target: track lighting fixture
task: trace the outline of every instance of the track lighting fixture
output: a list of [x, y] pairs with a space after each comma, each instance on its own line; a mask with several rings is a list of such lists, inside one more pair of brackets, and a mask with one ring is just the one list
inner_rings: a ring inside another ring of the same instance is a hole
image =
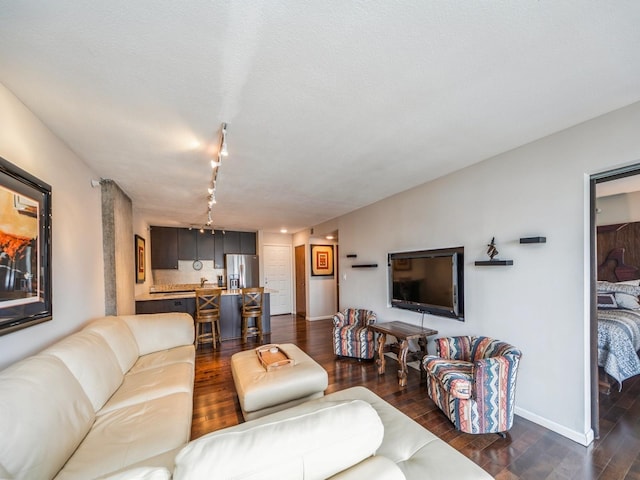
[[[222, 157], [228, 157], [228, 152], [226, 138], [227, 124], [222, 122], [221, 127], [220, 145], [216, 158], [210, 160], [212, 171], [211, 180], [207, 190], [208, 194], [207, 218], [208, 216], [207, 226], [211, 226], [213, 224], [212, 215], [212, 209], [214, 204], [216, 204], [215, 192], [217, 184], [217, 175], [222, 163]], [[212, 228], [212, 235], [214, 232]]]
[[225, 157], [229, 155], [228, 154], [226, 139], [226, 129], [227, 125], [226, 123], [222, 123], [222, 139], [220, 151], [220, 155]]

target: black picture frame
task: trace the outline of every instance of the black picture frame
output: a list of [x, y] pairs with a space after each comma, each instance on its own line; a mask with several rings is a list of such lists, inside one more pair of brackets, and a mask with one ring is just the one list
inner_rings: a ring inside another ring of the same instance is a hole
[[139, 284], [144, 283], [146, 278], [146, 265], [145, 258], [146, 254], [145, 245], [145, 239], [135, 233], [134, 237], [135, 265], [135, 273], [136, 283]]
[[6, 160], [0, 156], [0, 335], [11, 333], [52, 319], [51, 224], [51, 186]]

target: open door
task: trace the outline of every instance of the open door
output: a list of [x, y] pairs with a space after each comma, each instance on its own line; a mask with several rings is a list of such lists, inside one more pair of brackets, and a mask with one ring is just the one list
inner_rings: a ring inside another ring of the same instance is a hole
[[306, 282], [305, 245], [295, 246], [295, 273], [296, 281], [295, 279], [296, 316], [305, 319], [306, 317]]

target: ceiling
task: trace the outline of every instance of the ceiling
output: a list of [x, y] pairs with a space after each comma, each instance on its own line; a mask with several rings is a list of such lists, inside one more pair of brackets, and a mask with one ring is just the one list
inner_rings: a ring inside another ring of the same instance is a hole
[[76, 0], [0, 0], [0, 80], [101, 177], [115, 180], [132, 199], [137, 212], [153, 225], [200, 225], [207, 221], [207, 188], [211, 177], [210, 156], [218, 152], [221, 122], [228, 122], [228, 155], [219, 170], [213, 217], [215, 227], [241, 230], [294, 231], [313, 226], [412, 187], [610, 111], [640, 100], [640, 4], [637, 0], [583, 1], [518, 1], [330, 0], [314, 1], [120, 0], [80, 2]]

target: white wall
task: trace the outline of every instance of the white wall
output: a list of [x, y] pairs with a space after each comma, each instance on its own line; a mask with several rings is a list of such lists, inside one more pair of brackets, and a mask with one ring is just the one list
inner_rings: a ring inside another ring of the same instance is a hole
[[[335, 242], [311, 236], [309, 229], [295, 233], [293, 236], [293, 247], [305, 245], [305, 255], [306, 279], [305, 283], [306, 295], [306, 319], [310, 321], [330, 318], [336, 313], [336, 295], [337, 291], [335, 275], [328, 277], [311, 275], [311, 267], [310, 263], [311, 255], [310, 245], [315, 244], [334, 245]], [[336, 257], [334, 248], [334, 272], [335, 268]]]
[[90, 180], [98, 178], [82, 160], [78, 157], [17, 99], [13, 94], [0, 84], [0, 156], [52, 186], [52, 262], [53, 320], [0, 337], [0, 368], [38, 351], [69, 333], [76, 330], [90, 319], [104, 315], [104, 275], [102, 245], [101, 189], [91, 187]]
[[[377, 269], [356, 270], [349, 268], [350, 262], [341, 255], [341, 304], [374, 309], [381, 321], [399, 320], [420, 324], [420, 314], [387, 307], [387, 252], [461, 246], [465, 246], [465, 323], [426, 315], [425, 324], [439, 331], [439, 335], [483, 334], [510, 342], [524, 351], [517, 387], [517, 413], [584, 444], [591, 442], [588, 329], [589, 325], [588, 176], [593, 173], [640, 161], [640, 102], [633, 105], [545, 138], [339, 218], [340, 251], [380, 264]], [[486, 259], [486, 245], [495, 235], [500, 258], [515, 260], [511, 267], [475, 267], [474, 260]], [[547, 236], [547, 244], [519, 245], [519, 238], [526, 236]]]
[[595, 206], [601, 211], [596, 216], [596, 221], [597, 225], [609, 225], [621, 223], [640, 221], [640, 192], [627, 193], [598, 198]]

